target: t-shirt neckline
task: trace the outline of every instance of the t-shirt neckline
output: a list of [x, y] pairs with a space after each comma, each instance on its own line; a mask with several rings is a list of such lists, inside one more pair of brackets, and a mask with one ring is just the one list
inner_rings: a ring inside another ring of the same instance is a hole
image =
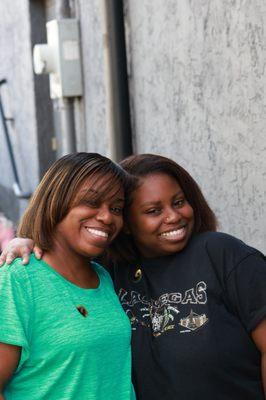
[[92, 292], [96, 292], [100, 290], [102, 286], [102, 279], [100, 275], [95, 262], [91, 261], [90, 260], [91, 266], [97, 275], [99, 280], [99, 284], [98, 287], [94, 288], [83, 288], [73, 283], [67, 279], [52, 267], [52, 266], [42, 259], [38, 260], [34, 255], [32, 255], [37, 261], [41, 262], [42, 265], [53, 274], [57, 276], [62, 282], [70, 287], [75, 290], [78, 291], [85, 293]]

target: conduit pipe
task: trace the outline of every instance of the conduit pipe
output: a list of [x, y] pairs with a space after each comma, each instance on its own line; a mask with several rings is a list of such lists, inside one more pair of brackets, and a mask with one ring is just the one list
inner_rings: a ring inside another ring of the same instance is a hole
[[132, 153], [131, 125], [130, 120], [129, 94], [128, 87], [127, 72], [126, 51], [124, 25], [123, 4], [123, 0], [101, 0], [102, 20], [102, 29], [104, 48], [104, 67], [106, 94], [106, 101], [107, 107], [106, 112], [107, 130], [109, 145], [108, 156], [114, 160], [119, 161]]
[[[75, 128], [74, 105], [74, 98], [69, 98], [63, 97], [53, 101], [54, 110], [58, 116], [59, 121], [58, 122], [59, 128], [55, 129], [60, 131], [56, 133], [58, 144], [57, 154], [59, 158], [60, 157], [66, 154], [72, 153], [76, 151], [76, 139]], [[55, 9], [55, 13], [56, 19], [60, 19], [71, 18], [71, 8], [69, 0], [56, 0]]]

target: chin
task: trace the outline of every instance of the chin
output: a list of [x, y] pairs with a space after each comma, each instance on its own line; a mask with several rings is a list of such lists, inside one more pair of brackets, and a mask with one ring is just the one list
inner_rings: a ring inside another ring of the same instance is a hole
[[187, 243], [187, 241], [184, 241], [186, 242], [175, 244], [174, 246], [170, 247], [167, 249], [165, 249], [165, 253], [166, 255], [170, 255], [180, 252], [186, 247]]
[[103, 248], [95, 248], [91, 249], [92, 248], [88, 249], [83, 249], [82, 254], [84, 256], [87, 258], [93, 258], [101, 256], [105, 251], [107, 249]]

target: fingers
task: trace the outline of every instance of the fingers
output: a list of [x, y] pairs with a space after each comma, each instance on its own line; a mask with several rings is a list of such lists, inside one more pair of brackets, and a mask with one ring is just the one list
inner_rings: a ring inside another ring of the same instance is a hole
[[3, 251], [0, 257], [0, 266], [4, 264], [6, 262], [7, 264], [11, 264], [13, 260], [17, 257], [21, 257], [22, 259], [23, 264], [28, 264], [29, 260], [30, 253], [33, 247], [33, 242], [31, 239], [21, 238], [16, 238], [12, 240], [11, 240]]
[[12, 262], [16, 257], [16, 255], [11, 251], [7, 251], [6, 256], [6, 264], [11, 264]]
[[[0, 260], [0, 266], [1, 266], [5, 263], [9, 265], [10, 264], [12, 263], [15, 258], [17, 258], [17, 254], [12, 251], [7, 251], [1, 255]], [[24, 265], [29, 263], [30, 251], [26, 248], [24, 251], [22, 248], [22, 252], [21, 259], [22, 257], [22, 262]]]
[[29, 251], [28, 247], [24, 248], [22, 248], [22, 254], [21, 256], [23, 265], [27, 265], [29, 263], [30, 253], [30, 249]]
[[14, 253], [11, 251], [5, 250], [7, 251], [3, 251], [0, 257], [0, 268], [4, 263], [8, 264], [11, 264], [12, 262], [15, 258], [16, 257]]
[[31, 253], [31, 249], [26, 245], [20, 247], [20, 256], [17, 252], [17, 250], [16, 249], [14, 253], [11, 249], [11, 251], [7, 252], [7, 256], [6, 260], [7, 264], [9, 264], [17, 257], [21, 257], [23, 266], [24, 265], [27, 265], [29, 262], [30, 255]]
[[0, 256], [0, 267], [5, 263], [6, 259], [6, 251], [3, 251]]
[[[14, 252], [11, 250], [6, 250], [5, 252], [4, 250], [0, 257], [0, 268], [4, 263], [8, 264], [11, 264], [13, 260], [17, 257], [16, 251]], [[28, 265], [31, 252], [31, 251], [27, 246], [21, 248], [21, 256], [23, 265]], [[43, 254], [41, 249], [36, 246], [35, 246], [33, 250], [35, 255], [37, 259], [41, 259]]]
[[37, 259], [41, 259], [43, 255], [43, 251], [37, 246], [34, 246], [33, 250], [34, 254]]

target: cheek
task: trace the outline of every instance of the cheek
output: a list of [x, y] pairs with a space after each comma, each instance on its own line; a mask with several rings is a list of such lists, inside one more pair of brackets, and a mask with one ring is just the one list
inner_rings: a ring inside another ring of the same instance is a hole
[[190, 205], [186, 205], [188, 206], [184, 209], [184, 217], [190, 220], [194, 221], [194, 212], [191, 206]]
[[117, 216], [116, 219], [116, 225], [117, 233], [122, 229], [123, 225], [123, 217], [121, 216]]
[[141, 235], [143, 235], [143, 223], [141, 218], [138, 217], [140, 216], [134, 215], [135, 216], [130, 215], [127, 219], [125, 226], [125, 233], [132, 235], [135, 239], [136, 238]]
[[127, 224], [128, 230], [134, 237], [142, 237], [142, 236], [151, 234], [153, 231], [157, 229], [158, 225], [158, 221], [147, 216], [147, 215], [136, 212], [132, 212], [128, 214]]
[[150, 218], [145, 216], [140, 219], [139, 219], [137, 224], [135, 224], [136, 230], [139, 235], [150, 235], [157, 231], [158, 227], [160, 224], [160, 222], [156, 219]]

